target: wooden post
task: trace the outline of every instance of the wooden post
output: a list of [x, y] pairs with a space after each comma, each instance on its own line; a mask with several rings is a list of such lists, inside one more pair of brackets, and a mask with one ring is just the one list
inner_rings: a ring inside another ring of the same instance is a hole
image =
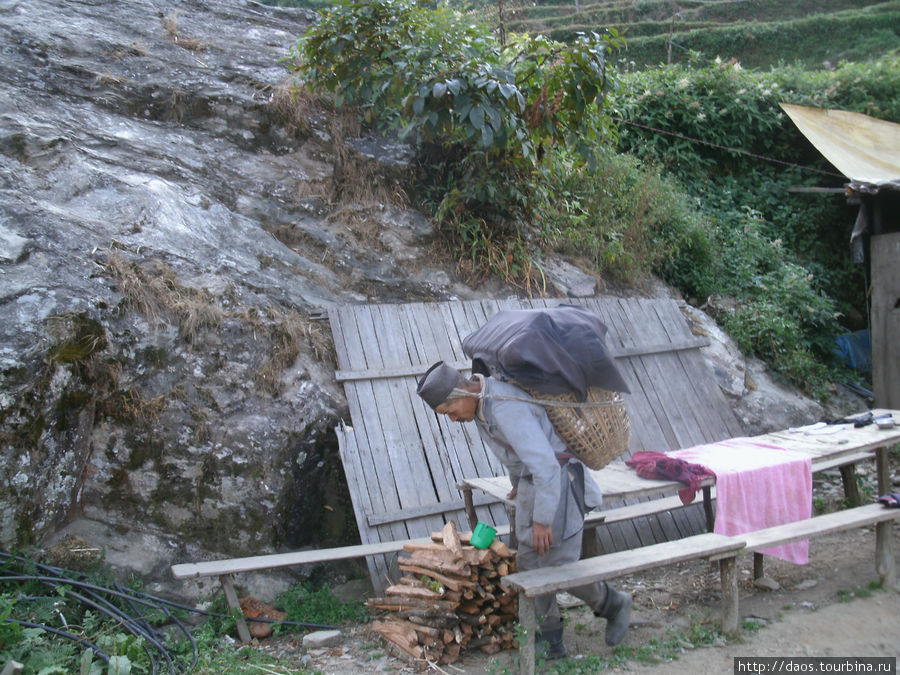
[[519, 626], [523, 633], [524, 641], [520, 644], [519, 655], [520, 671], [521, 675], [535, 675], [535, 639], [537, 627], [534, 598], [528, 597], [519, 592], [518, 600]]
[[900, 231], [872, 236], [870, 240], [871, 278], [871, 340], [873, 375], [873, 390], [876, 408], [900, 409], [900, 341], [896, 340], [900, 332]]
[[509, 535], [510, 539], [510, 548], [517, 549], [518, 547], [518, 541], [516, 535], [516, 530], [515, 507], [507, 504], [505, 508], [509, 522], [510, 527], [510, 531]]
[[603, 553], [600, 543], [599, 535], [595, 526], [584, 528], [583, 533], [581, 558], [589, 558], [597, 556]]
[[840, 471], [842, 480], [845, 497], [849, 505], [854, 506], [858, 506], [861, 504], [856, 477], [855, 464], [845, 465], [840, 467]]
[[876, 475], [877, 481], [878, 497], [891, 491], [891, 476], [889, 459], [888, 454], [889, 446], [883, 446], [875, 449], [876, 459]]
[[[893, 553], [893, 520], [888, 520], [876, 524], [875, 532], [876, 536], [876, 570], [884, 587], [890, 589], [894, 588], [897, 581], [895, 560]], [[885, 445], [876, 449], [876, 467], [878, 491], [879, 496], [891, 490], [891, 479], [888, 452], [889, 448]]]
[[252, 638], [242, 610], [239, 603], [230, 573], [219, 576], [220, 583], [222, 584], [228, 606], [234, 611], [239, 638], [245, 643], [250, 642]]
[[736, 633], [738, 628], [738, 616], [739, 598], [738, 577], [736, 569], [736, 555], [719, 559], [722, 600], [722, 631], [726, 634]]
[[474, 505], [473, 494], [472, 488], [468, 486], [464, 486], [462, 489], [467, 519], [471, 530], [474, 531], [477, 524], [478, 520]]
[[764, 554], [757, 552], [753, 552], [753, 576], [754, 580], [762, 579], [765, 573], [764, 568]]
[[704, 512], [705, 513], [707, 532], [714, 532], [715, 520], [715, 515], [713, 510], [711, 494], [711, 486], [706, 486], [702, 488]]
[[876, 523], [876, 569], [884, 588], [891, 590], [899, 590], [896, 586], [897, 581], [895, 560], [893, 553], [892, 538], [893, 520], [888, 520]]

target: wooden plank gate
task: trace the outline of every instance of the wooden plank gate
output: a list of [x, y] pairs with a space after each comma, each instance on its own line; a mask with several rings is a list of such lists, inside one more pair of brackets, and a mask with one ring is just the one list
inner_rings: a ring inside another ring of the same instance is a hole
[[[506, 471], [481, 440], [474, 423], [458, 424], [434, 413], [415, 393], [417, 379], [434, 361], [443, 360], [465, 371], [472, 365], [462, 351], [462, 340], [498, 311], [578, 303], [595, 312], [608, 327], [607, 343], [631, 392], [625, 398], [632, 425], [631, 451], [639, 449], [667, 451], [741, 435], [741, 428], [717, 384], [712, 369], [699, 349], [709, 342], [692, 334], [676, 300], [596, 298], [584, 300], [492, 300], [457, 302], [332, 306], [328, 312], [338, 359], [337, 379], [344, 384], [352, 421], [335, 429], [362, 544], [426, 537], [452, 519], [462, 527], [466, 522], [463, 499], [456, 485], [461, 479], [504, 475]], [[691, 507], [598, 527], [601, 550], [611, 552], [683, 537], [705, 531], [705, 518], [701, 507]], [[397, 578], [396, 555], [367, 557], [372, 582], [378, 592]], [[488, 523], [506, 524], [506, 515], [502, 505], [486, 495], [476, 499], [478, 518]]]

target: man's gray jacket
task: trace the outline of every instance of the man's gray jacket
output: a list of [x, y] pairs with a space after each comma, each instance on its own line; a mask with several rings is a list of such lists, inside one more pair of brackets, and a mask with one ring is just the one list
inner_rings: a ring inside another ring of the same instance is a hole
[[565, 539], [583, 528], [583, 513], [571, 502], [571, 491], [563, 489], [573, 473], [567, 466], [580, 463], [584, 473], [584, 501], [588, 510], [599, 507], [602, 502], [602, 492], [581, 462], [573, 458], [560, 464], [558, 456], [567, 452], [566, 445], [555, 431], [543, 406], [529, 402], [533, 399], [527, 392], [507, 382], [488, 377], [484, 381], [484, 394], [477, 411], [475, 421], [484, 441], [507, 468], [512, 485], [520, 491], [517, 497], [517, 533], [534, 522], [554, 526], [554, 538], [561, 536]]

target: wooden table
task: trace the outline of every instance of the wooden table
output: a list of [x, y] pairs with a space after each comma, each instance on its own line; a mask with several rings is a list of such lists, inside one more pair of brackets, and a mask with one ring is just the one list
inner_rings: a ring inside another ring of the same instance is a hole
[[[857, 462], [876, 459], [878, 491], [879, 495], [889, 492], [891, 487], [888, 450], [900, 442], [900, 410], [876, 409], [871, 411], [874, 418], [888, 414], [892, 415], [895, 425], [887, 430], [874, 424], [856, 428], [852, 423], [827, 425], [820, 423], [749, 437], [755, 442], [779, 446], [785, 449], [810, 455], [813, 473], [833, 468], [841, 468], [846, 497], [853, 502], [859, 502], [853, 467]], [[639, 477], [635, 471], [621, 462], [615, 462], [600, 470], [589, 472], [601, 489], [606, 502], [614, 502], [643, 497], [653, 498], [646, 506], [624, 507], [620, 510], [630, 509], [636, 516], [660, 512], [680, 505], [677, 497], [669, 497], [686, 486], [681, 482], [664, 480], [652, 480]], [[512, 487], [507, 476], [486, 478], [471, 478], [461, 481], [458, 486], [463, 493], [469, 525], [474, 529], [477, 519], [474, 506], [473, 491], [478, 489], [504, 503], [510, 516], [510, 529], [514, 533], [514, 502], [506, 498]], [[708, 530], [712, 532], [714, 521], [712, 500], [715, 478], [710, 478], [701, 483]], [[586, 515], [586, 525], [604, 522], [609, 511], [599, 510]]]

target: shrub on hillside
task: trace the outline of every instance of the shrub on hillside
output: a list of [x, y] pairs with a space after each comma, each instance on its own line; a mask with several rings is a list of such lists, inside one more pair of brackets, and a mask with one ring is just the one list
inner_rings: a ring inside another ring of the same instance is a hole
[[291, 62], [304, 87], [331, 95], [336, 105], [353, 105], [362, 111], [365, 121], [392, 125], [417, 144], [420, 173], [419, 192], [435, 217], [451, 236], [461, 256], [471, 256], [477, 263], [501, 262], [493, 268], [514, 280], [527, 262], [532, 212], [543, 194], [534, 173], [554, 148], [567, 149], [581, 162], [592, 162], [598, 145], [614, 131], [604, 107], [606, 93], [615, 80], [606, 55], [622, 43], [615, 34], [584, 34], [566, 46], [541, 37], [515, 36], [506, 45], [468, 18], [444, 8], [430, 9], [401, 0], [374, 0], [367, 2], [346, 0], [333, 6], [300, 38]]

